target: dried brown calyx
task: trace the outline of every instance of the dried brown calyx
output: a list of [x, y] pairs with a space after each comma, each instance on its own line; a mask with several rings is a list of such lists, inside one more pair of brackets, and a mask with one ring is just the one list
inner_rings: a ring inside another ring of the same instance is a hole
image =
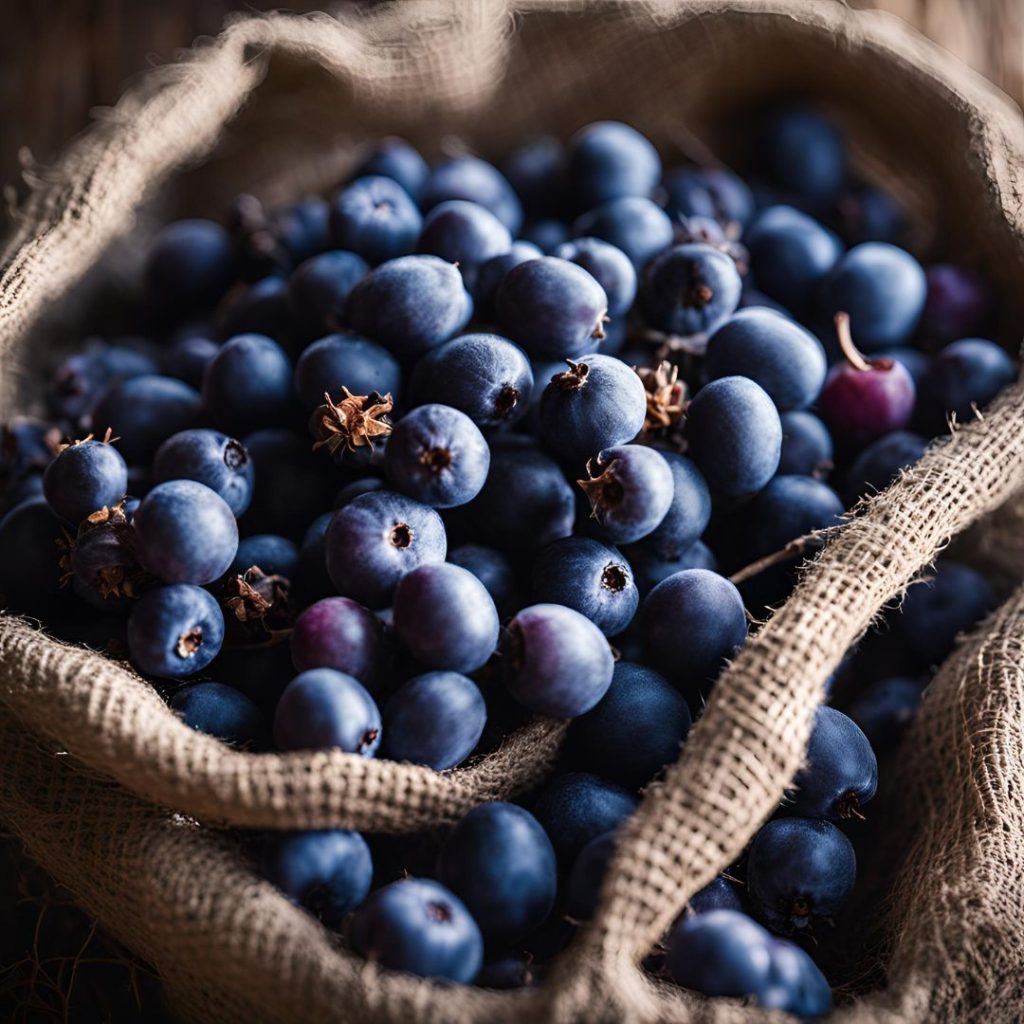
[[586, 362], [575, 363], [567, 359], [568, 370], [560, 372], [552, 377], [550, 382], [553, 387], [562, 391], [578, 391], [582, 389], [588, 378], [590, 367]]
[[201, 627], [194, 627], [179, 636], [175, 649], [179, 657], [184, 658], [188, 658], [192, 656], [201, 648], [203, 641], [203, 632]]
[[608, 463], [602, 463], [600, 458], [592, 458], [587, 465], [588, 478], [577, 480], [578, 485], [582, 488], [590, 503], [592, 517], [601, 521], [605, 512], [619, 505], [623, 499], [625, 492], [616, 475], [617, 460], [613, 458]]
[[58, 541], [60, 567], [62, 571], [62, 585], [68, 585], [76, 575], [83, 585], [92, 589], [103, 598], [136, 598], [153, 579], [139, 564], [135, 547], [135, 537], [124, 509], [124, 500], [118, 504], [98, 510], [85, 519], [74, 534], [66, 530]]
[[231, 642], [242, 645], [262, 645], [277, 642], [289, 636], [295, 613], [291, 604], [291, 582], [287, 577], [265, 573], [254, 564], [242, 574], [229, 578], [224, 585], [223, 603], [226, 624], [231, 628]]
[[647, 407], [644, 429], [647, 433], [672, 430], [680, 425], [685, 411], [687, 390], [685, 383], [679, 380], [679, 367], [667, 361], [662, 361], [657, 368], [634, 368], [645, 388]]
[[[58, 443], [55, 448], [55, 454], [65, 451], [64, 450], [96, 440], [95, 434], [89, 433], [83, 438]], [[99, 443], [106, 444], [111, 444], [121, 439], [113, 436], [112, 428], [108, 427], [104, 433], [103, 437], [99, 439]]]
[[520, 393], [518, 389], [511, 384], [507, 384], [502, 387], [494, 401], [493, 408], [494, 415], [500, 420], [504, 420], [510, 416], [517, 405], [520, 397]]
[[610, 318], [605, 309], [597, 319], [593, 330], [590, 336], [596, 340], [602, 340], [606, 337], [606, 333], [604, 329], [604, 324], [610, 322]]
[[366, 395], [353, 395], [347, 388], [342, 387], [343, 397], [336, 404], [326, 392], [324, 403], [315, 410], [309, 421], [309, 427], [314, 439], [313, 450], [325, 447], [332, 456], [339, 458], [347, 451], [356, 451], [368, 447], [372, 452], [374, 440], [386, 437], [391, 433], [392, 425], [388, 417], [394, 405], [391, 394], [382, 395], [376, 392]]
[[619, 593], [628, 586], [630, 581], [628, 571], [625, 566], [611, 562], [603, 570], [601, 576], [601, 587], [614, 593]]
[[749, 263], [749, 252], [739, 241], [742, 231], [741, 225], [734, 221], [724, 225], [703, 217], [695, 217], [689, 218], [680, 216], [674, 230], [674, 240], [676, 244], [697, 243], [706, 244], [730, 256], [736, 264], [738, 272], [742, 275], [747, 272]]

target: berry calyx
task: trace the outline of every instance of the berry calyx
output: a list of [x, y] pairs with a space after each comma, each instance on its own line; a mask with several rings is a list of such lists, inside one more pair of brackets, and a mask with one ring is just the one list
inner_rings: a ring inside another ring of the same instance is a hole
[[390, 393], [383, 396], [376, 392], [365, 395], [353, 395], [347, 387], [342, 387], [343, 399], [336, 404], [325, 391], [324, 403], [313, 412], [308, 425], [314, 438], [313, 450], [325, 447], [332, 456], [366, 447], [372, 450], [374, 439], [386, 437], [391, 433], [392, 425], [388, 417], [393, 407], [393, 399]]
[[644, 432], [668, 430], [681, 424], [686, 405], [686, 385], [679, 380], [679, 367], [665, 359], [655, 368], [634, 368], [645, 388], [647, 408], [644, 426]]
[[603, 511], [616, 506], [623, 500], [624, 490], [615, 473], [617, 460], [613, 459], [605, 465], [597, 458], [588, 460], [587, 469], [590, 478], [577, 480], [590, 502], [593, 518], [599, 519]]
[[576, 363], [567, 359], [568, 370], [559, 373], [552, 377], [550, 385], [561, 391], [580, 391], [586, 383], [590, 369], [589, 364], [582, 362]]

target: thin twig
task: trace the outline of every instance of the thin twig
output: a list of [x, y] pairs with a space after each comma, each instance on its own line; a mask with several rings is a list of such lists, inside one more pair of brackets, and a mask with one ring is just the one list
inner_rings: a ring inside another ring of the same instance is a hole
[[745, 581], [773, 566], [803, 553], [810, 547], [812, 543], [820, 540], [827, 531], [819, 530], [810, 532], [787, 543], [784, 547], [749, 564], [730, 576], [729, 580], [736, 585]]

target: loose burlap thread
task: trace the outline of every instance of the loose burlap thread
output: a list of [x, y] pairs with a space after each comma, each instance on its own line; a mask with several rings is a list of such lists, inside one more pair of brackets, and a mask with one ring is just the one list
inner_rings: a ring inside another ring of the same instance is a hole
[[[875, 616], [956, 535], [1024, 487], [1024, 405], [1019, 384], [980, 419], [965, 425], [839, 531], [789, 600], [725, 671], [679, 762], [649, 788], [618, 849], [596, 918], [559, 960], [541, 990], [509, 995], [440, 987], [364, 966], [256, 877], [211, 824], [274, 828], [333, 826], [402, 833], [449, 822], [481, 800], [513, 796], [542, 778], [557, 752], [564, 725], [534, 721], [477, 764], [445, 774], [337, 754], [247, 755], [188, 731], [139, 677], [96, 656], [46, 640], [23, 621], [0, 623], [2, 786], [0, 814], [34, 856], [120, 937], [158, 967], [182, 1013], [196, 1020], [500, 1021], [505, 1020], [749, 1020], [758, 1013], [730, 1001], [705, 1002], [651, 983], [636, 966], [692, 894], [732, 861], [775, 806], [800, 762], [824, 680]], [[471, 139], [516, 139], [532, 128], [564, 132], [595, 116], [628, 117], [670, 147], [684, 122], [714, 138], [716, 121], [754, 96], [801, 87], [822, 93], [878, 168], [900, 167], [920, 221], [986, 258], [994, 280], [1010, 283], [1022, 270], [1024, 136], [1018, 113], [953, 61], [888, 20], [832, 5], [780, 1], [602, 4], [407, 3], [368, 19], [246, 18], [183, 62], [143, 83], [74, 148], [26, 204], [0, 280], [0, 343], [5, 354], [4, 391], [12, 401], [39, 321], [133, 225], [135, 213], [175, 169], [209, 156], [179, 179], [193, 189], [217, 178], [233, 190], [254, 184], [235, 163], [245, 140], [262, 139], [253, 161], [276, 176], [298, 152], [329, 163], [342, 129], [354, 140], [388, 127], [421, 140], [444, 129]], [[842, 1012], [857, 1021], [1021, 1018], [1021, 876], [1024, 854], [1018, 808], [1022, 767], [1020, 641], [1024, 599], [1019, 593], [945, 665], [899, 758], [908, 800], [895, 820], [914, 838], [887, 911], [888, 989]], [[322, 116], [330, 130], [260, 135], [259, 104], [243, 107], [270, 67], [265, 89]], [[682, 81], [693, 87], [669, 112], [661, 103]], [[895, 89], [906, 109], [901, 118], [881, 116]], [[964, 158], [939, 164], [953, 138]], [[618, 75], [636, 65], [646, 69], [642, 83]], [[942, 141], [927, 121], [944, 115]], [[1007, 317], [1020, 312], [1008, 290]], [[297, 72], [315, 68], [299, 90]]]

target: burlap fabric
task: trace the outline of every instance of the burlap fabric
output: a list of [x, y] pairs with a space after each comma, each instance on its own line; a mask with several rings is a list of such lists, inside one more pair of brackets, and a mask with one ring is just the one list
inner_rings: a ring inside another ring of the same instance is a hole
[[[731, 1001], [701, 1001], [648, 982], [636, 967], [690, 895], [733, 860], [774, 807], [799, 764], [824, 680], [875, 616], [951, 539], [1024, 488], [1024, 404], [1018, 384], [978, 421], [965, 425], [837, 533], [792, 597], [725, 671], [679, 762], [649, 789], [612, 866], [599, 912], [538, 990], [512, 994], [445, 988], [375, 971], [348, 955], [316, 924], [255, 877], [215, 824], [278, 828], [331, 825], [400, 833], [449, 821], [480, 800], [516, 794], [545, 774], [564, 727], [535, 721], [481, 762], [446, 774], [336, 754], [248, 755], [233, 752], [180, 724], [144, 681], [97, 656], [55, 644], [18, 619], [0, 621], [0, 816], [37, 859], [113, 931], [159, 969], [179, 1010], [195, 1020], [508, 1021], [740, 1021], [760, 1015]], [[669, 150], [697, 155], [727, 142], [719, 127], [772, 95], [801, 89], [822, 98], [851, 131], [862, 166], [894, 183], [915, 213], [917, 243], [924, 252], [938, 235], [983, 263], [1005, 292], [1007, 324], [1022, 322], [1024, 132], [1018, 111], [953, 60], [889, 19], [824, 2], [506, 3], [455, 0], [398, 4], [371, 17], [243, 19], [181, 62], [142, 81], [39, 181], [7, 250], [0, 290], [0, 334], [8, 408], [23, 395], [45, 318], [68, 308], [106, 270], [105, 255], [138, 243], [147, 211], [180, 195], [215, 206], [243, 187], [280, 197], [331, 178], [359, 139], [397, 130], [428, 146], [449, 135], [487, 151], [539, 130], [563, 134], [598, 116], [629, 118]], [[859, 1021], [1018, 1020], [1024, 1017], [1024, 870], [1021, 640], [1024, 597], [1019, 593], [946, 664], [899, 756], [900, 800], [890, 811], [895, 886], [880, 919], [888, 987], [856, 998], [838, 1016]], [[981, 544], [989, 563], [1001, 563], [999, 544]]]

